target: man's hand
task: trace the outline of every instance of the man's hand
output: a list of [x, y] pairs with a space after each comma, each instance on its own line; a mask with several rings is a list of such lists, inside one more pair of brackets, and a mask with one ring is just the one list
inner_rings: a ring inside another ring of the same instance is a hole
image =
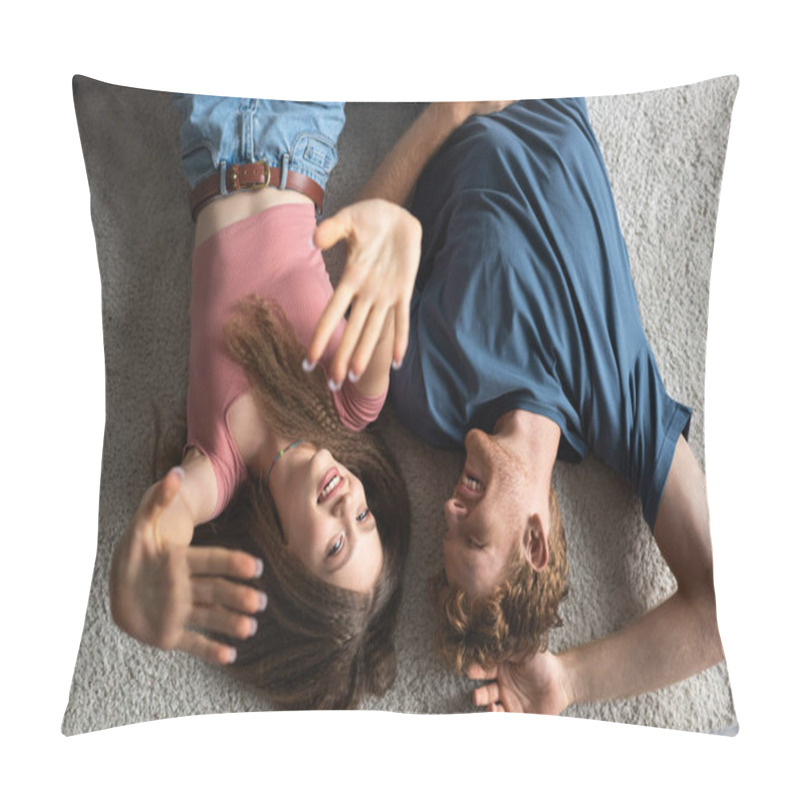
[[472, 101], [470, 102], [463, 102], [443, 103], [440, 105], [450, 106], [458, 124], [462, 123], [469, 117], [475, 115], [486, 115], [497, 112], [502, 110], [516, 101]]
[[235, 658], [235, 650], [191, 629], [246, 639], [255, 632], [256, 624], [252, 615], [265, 608], [266, 598], [260, 591], [236, 582], [257, 577], [264, 565], [247, 553], [222, 548], [192, 547], [175, 542], [192, 540], [193, 521], [180, 496], [181, 472], [175, 469], [146, 492], [134, 519], [115, 550], [111, 568], [110, 589], [111, 612], [115, 622], [124, 631], [143, 642], [166, 650], [181, 649], [211, 663], [231, 663]]
[[517, 662], [504, 662], [489, 670], [484, 670], [476, 664], [469, 668], [468, 675], [472, 680], [488, 680], [493, 681], [473, 690], [473, 704], [494, 712], [518, 712], [559, 715], [570, 703], [565, 674], [558, 656], [545, 651], [536, 653]]
[[[369, 369], [374, 379], [388, 381], [389, 363], [401, 364], [408, 344], [409, 306], [420, 258], [421, 225], [409, 212], [394, 203], [379, 199], [368, 199], [344, 208], [335, 215], [321, 222], [314, 236], [314, 244], [324, 251], [343, 239], [347, 242], [348, 254], [342, 277], [317, 326], [307, 352], [307, 362], [312, 365], [321, 358], [333, 333], [350, 306], [350, 312], [346, 328], [329, 370], [329, 378], [339, 385], [346, 379], [360, 380]], [[383, 335], [391, 337], [384, 353], [375, 349]], [[364, 395], [379, 394], [364, 388]]]

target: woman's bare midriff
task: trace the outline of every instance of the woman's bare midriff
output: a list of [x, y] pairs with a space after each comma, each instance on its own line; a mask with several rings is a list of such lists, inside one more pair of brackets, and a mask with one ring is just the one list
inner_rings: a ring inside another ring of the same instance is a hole
[[242, 190], [226, 196], [214, 199], [201, 210], [197, 218], [194, 247], [196, 247], [219, 230], [273, 206], [288, 204], [313, 204], [312, 200], [301, 193], [288, 189], [281, 190], [275, 186], [249, 190]]

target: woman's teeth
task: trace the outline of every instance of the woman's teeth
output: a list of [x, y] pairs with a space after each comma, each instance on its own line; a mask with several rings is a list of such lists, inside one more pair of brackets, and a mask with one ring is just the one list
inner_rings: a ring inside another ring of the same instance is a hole
[[340, 483], [341, 479], [340, 475], [336, 475], [327, 482], [322, 491], [319, 497], [320, 502], [325, 500], [325, 499], [336, 486]]

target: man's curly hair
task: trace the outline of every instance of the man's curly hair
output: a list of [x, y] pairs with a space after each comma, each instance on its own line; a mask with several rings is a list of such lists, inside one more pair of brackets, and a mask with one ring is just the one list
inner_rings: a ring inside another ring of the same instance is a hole
[[444, 569], [432, 579], [431, 584], [439, 618], [438, 640], [440, 655], [447, 666], [457, 672], [465, 674], [469, 666], [476, 664], [486, 669], [500, 662], [521, 657], [548, 647], [549, 630], [562, 624], [558, 611], [559, 602], [567, 595], [567, 572], [566, 540], [555, 490], [551, 486], [549, 500], [550, 509], [549, 560], [547, 567], [541, 572], [536, 572], [521, 552], [514, 555], [507, 566], [504, 579], [488, 597], [470, 598], [464, 590], [448, 584]]

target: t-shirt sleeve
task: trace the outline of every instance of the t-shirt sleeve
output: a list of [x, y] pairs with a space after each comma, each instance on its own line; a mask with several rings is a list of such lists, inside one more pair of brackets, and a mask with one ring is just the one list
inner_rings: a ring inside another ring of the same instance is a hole
[[639, 488], [644, 518], [651, 530], [654, 528], [658, 512], [677, 443], [681, 435], [688, 439], [692, 410], [665, 394], [663, 417], [656, 423], [657, 441], [656, 455], [653, 460], [650, 480]]
[[190, 436], [184, 449], [184, 456], [191, 447], [196, 448], [207, 457], [211, 466], [216, 480], [217, 494], [216, 504], [211, 519], [215, 519], [227, 506], [240, 486], [245, 482], [247, 475], [247, 470], [238, 452], [227, 448], [223, 456], [210, 450], [197, 439]]
[[332, 393], [335, 405], [342, 424], [349, 429], [358, 431], [363, 429], [377, 418], [386, 400], [387, 392], [377, 397], [364, 397], [352, 383], [346, 380], [342, 387], [341, 391]]
[[[616, 449], [620, 462], [620, 472], [631, 480], [642, 502], [643, 515], [650, 528], [654, 527], [658, 511], [678, 439], [682, 434], [688, 439], [692, 410], [670, 397], [665, 388], [649, 347], [642, 351], [633, 366], [627, 384], [627, 391], [621, 402], [620, 424], [616, 440], [624, 444]], [[609, 422], [609, 429], [613, 430], [614, 422]]]

